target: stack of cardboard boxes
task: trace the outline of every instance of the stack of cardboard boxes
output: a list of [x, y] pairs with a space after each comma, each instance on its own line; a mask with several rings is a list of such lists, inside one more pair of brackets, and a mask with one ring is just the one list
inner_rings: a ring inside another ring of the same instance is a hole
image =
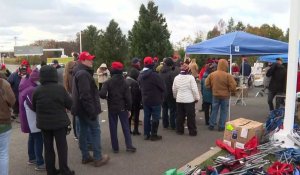
[[248, 141], [253, 137], [255, 136], [259, 139], [261, 138], [263, 131], [263, 125], [262, 123], [247, 119], [243, 118], [239, 118], [239, 119], [234, 120], [226, 123], [226, 127], [224, 133], [224, 143], [225, 143], [234, 148], [238, 148], [243, 149], [245, 144]]

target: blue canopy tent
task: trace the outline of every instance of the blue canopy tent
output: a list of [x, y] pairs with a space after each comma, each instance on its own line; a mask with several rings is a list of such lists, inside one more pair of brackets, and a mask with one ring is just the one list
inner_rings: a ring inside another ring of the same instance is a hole
[[[271, 39], [240, 31], [236, 31], [238, 32], [233, 32], [216, 37], [193, 45], [187, 46], [186, 50], [186, 54], [197, 54], [220, 55], [226, 55], [230, 56], [230, 68], [232, 63], [232, 56], [245, 55], [263, 55], [280, 54], [284, 54], [288, 53], [288, 44], [284, 42]], [[229, 118], [230, 116], [230, 106], [229, 108]], [[243, 99], [243, 94], [241, 98]], [[231, 68], [230, 71], [231, 74]]]
[[288, 61], [288, 54], [281, 54], [277, 55], [272, 55], [260, 56], [258, 59], [259, 61], [264, 62], [269, 62], [273, 63], [276, 62], [276, 58], [281, 58], [283, 59], [283, 63], [287, 63]]
[[187, 46], [186, 51], [187, 54], [202, 54], [225, 55], [263, 55], [280, 54], [284, 54], [288, 53], [288, 44], [284, 42], [271, 39], [240, 31], [237, 31], [219, 36], [193, 45]]

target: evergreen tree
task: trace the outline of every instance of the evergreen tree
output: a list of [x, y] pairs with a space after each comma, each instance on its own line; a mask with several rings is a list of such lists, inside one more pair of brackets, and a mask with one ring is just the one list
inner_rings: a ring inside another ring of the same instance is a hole
[[101, 38], [98, 43], [97, 48], [97, 56], [99, 57], [96, 63], [95, 62], [95, 66], [99, 66], [101, 63], [105, 63], [109, 65], [114, 61], [119, 61], [124, 63], [125, 59], [126, 57], [127, 59], [128, 49], [128, 45], [127, 40], [125, 35], [123, 35], [121, 30], [118, 24], [113, 20], [111, 20], [106, 30], [100, 37]]
[[235, 30], [234, 18], [233, 20], [232, 16], [228, 22], [227, 29], [226, 28], [226, 33], [234, 32]]
[[143, 58], [146, 56], [157, 56], [161, 58], [171, 55], [173, 51], [172, 46], [169, 40], [170, 36], [170, 33], [167, 28], [167, 24], [165, 19], [162, 14], [158, 13], [158, 6], [155, 6], [154, 1], [149, 1], [147, 7], [147, 8], [142, 4], [139, 11], [139, 17], [137, 21], [135, 21], [131, 31], [130, 30], [128, 38], [130, 46], [130, 56], [132, 57], [136, 56], [137, 57]]
[[92, 25], [90, 25], [85, 29], [83, 30], [81, 34], [82, 44], [82, 51], [87, 51], [91, 54], [95, 55], [96, 53], [96, 46], [99, 39], [99, 37], [100, 31], [97, 29], [98, 28]]
[[246, 28], [244, 24], [240, 21], [239, 21], [235, 27], [235, 31], [245, 31]]

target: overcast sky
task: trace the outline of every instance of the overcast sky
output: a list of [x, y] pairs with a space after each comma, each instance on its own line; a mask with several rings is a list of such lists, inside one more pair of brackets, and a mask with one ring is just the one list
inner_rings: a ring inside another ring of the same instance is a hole
[[[142, 3], [146, 4], [148, 0], [0, 0], [0, 10], [1, 14], [0, 21], [0, 50], [12, 50], [15, 43], [13, 38], [16, 37], [17, 45], [24, 45], [32, 43], [36, 40], [49, 39], [53, 39], [61, 41], [66, 40], [74, 40], [77, 32], [84, 29], [89, 25], [94, 25], [101, 29], [105, 29], [111, 19], [114, 19], [122, 29], [123, 33], [127, 35], [128, 30], [131, 30], [133, 24], [139, 15], [139, 8]], [[175, 43], [179, 41], [184, 37], [189, 36], [194, 37], [197, 31], [201, 31], [205, 33], [213, 28], [221, 18], [227, 23], [231, 16], [236, 21], [242, 21], [245, 25], [250, 24], [253, 26], [259, 26], [264, 23], [270, 24], [274, 24], [280, 28], [285, 32], [289, 25], [290, 0], [187, 0], [153, 0], [159, 8], [159, 12], [163, 14], [168, 24], [168, 28], [171, 33], [171, 42]]]

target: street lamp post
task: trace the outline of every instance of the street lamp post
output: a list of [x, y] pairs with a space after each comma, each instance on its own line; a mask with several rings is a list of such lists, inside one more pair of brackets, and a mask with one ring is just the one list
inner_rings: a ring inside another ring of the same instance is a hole
[[79, 38], [80, 40], [80, 54], [82, 51], [82, 44], [81, 31], [80, 32]]

